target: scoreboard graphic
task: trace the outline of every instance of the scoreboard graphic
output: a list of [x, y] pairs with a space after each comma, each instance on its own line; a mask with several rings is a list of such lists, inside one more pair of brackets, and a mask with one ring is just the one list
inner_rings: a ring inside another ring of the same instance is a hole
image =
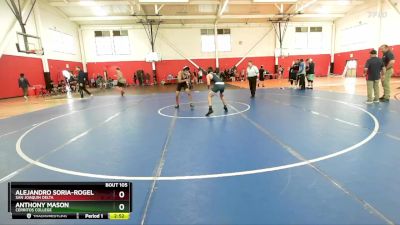
[[98, 219], [125, 220], [129, 219], [132, 208], [132, 184], [129, 182], [10, 182], [8, 185], [8, 210], [11, 214], [13, 219]]

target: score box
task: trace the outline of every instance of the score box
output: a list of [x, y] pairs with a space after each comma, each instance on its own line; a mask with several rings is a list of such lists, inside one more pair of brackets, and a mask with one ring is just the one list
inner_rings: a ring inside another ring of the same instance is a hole
[[[129, 182], [10, 182], [8, 185], [8, 211], [17, 218], [27, 218], [25, 215], [39, 214], [43, 216], [60, 214], [77, 215], [88, 213], [100, 213], [106, 215], [110, 213], [119, 213], [123, 214], [132, 212], [132, 184]], [[108, 219], [108, 216], [103, 217]]]

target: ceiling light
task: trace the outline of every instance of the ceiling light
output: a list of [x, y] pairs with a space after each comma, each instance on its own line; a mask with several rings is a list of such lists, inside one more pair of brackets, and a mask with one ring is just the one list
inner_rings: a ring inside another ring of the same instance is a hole
[[309, 2], [308, 2], [300, 7], [300, 8], [295, 11], [297, 12], [302, 12], [302, 11], [310, 6], [316, 2], [317, 2], [317, 0], [313, 0]]
[[322, 6], [318, 9], [318, 13], [323, 14], [329, 14], [330, 12], [330, 8], [327, 6]]
[[91, 11], [97, 16], [107, 16], [108, 14], [108, 12], [103, 8], [99, 6], [95, 6]]
[[340, 5], [350, 5], [350, 1], [348, 0], [339, 0], [338, 3]]
[[80, 0], [79, 4], [85, 6], [92, 6], [96, 5], [95, 1], [93, 0]]

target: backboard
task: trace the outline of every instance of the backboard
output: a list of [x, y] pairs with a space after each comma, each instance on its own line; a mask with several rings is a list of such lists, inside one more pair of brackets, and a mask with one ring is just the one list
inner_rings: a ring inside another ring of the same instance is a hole
[[290, 52], [288, 48], [276, 48], [275, 51], [275, 57], [288, 57], [290, 54]]
[[37, 36], [28, 34], [20, 33], [22, 32], [17, 32], [17, 40], [16, 47], [19, 53], [20, 52], [21, 52], [29, 54], [34, 54], [43, 55], [43, 50], [41, 42], [41, 38]]

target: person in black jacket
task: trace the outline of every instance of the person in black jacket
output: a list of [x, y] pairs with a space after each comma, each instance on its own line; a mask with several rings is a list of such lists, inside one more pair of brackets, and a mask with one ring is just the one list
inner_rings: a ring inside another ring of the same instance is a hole
[[309, 58], [308, 60], [307, 58], [306, 74], [308, 87], [306, 88], [310, 89], [313, 89], [313, 85], [315, 74], [315, 64], [311, 58]]
[[19, 87], [22, 89], [25, 100], [26, 102], [28, 99], [28, 87], [32, 87], [31, 86], [29, 82], [25, 77], [24, 73], [22, 73], [21, 72], [20, 77], [18, 80]]
[[372, 50], [370, 53], [370, 59], [368, 59], [364, 67], [364, 74], [366, 75], [367, 83], [367, 94], [368, 98], [365, 104], [379, 103], [379, 82], [381, 77], [386, 71], [385, 67], [384, 66], [384, 62], [379, 58], [378, 58], [376, 50]]
[[84, 72], [83, 72], [79, 66], [75, 68], [78, 72], [78, 77], [79, 91], [82, 99], [84, 95], [83, 96], [83, 91], [87, 93], [88, 95], [93, 96], [86, 88], [86, 76]]
[[259, 70], [259, 82], [257, 83], [257, 87], [261, 87], [259, 86], [262, 85], [262, 87], [266, 87], [264, 86], [265, 70], [262, 64]]

